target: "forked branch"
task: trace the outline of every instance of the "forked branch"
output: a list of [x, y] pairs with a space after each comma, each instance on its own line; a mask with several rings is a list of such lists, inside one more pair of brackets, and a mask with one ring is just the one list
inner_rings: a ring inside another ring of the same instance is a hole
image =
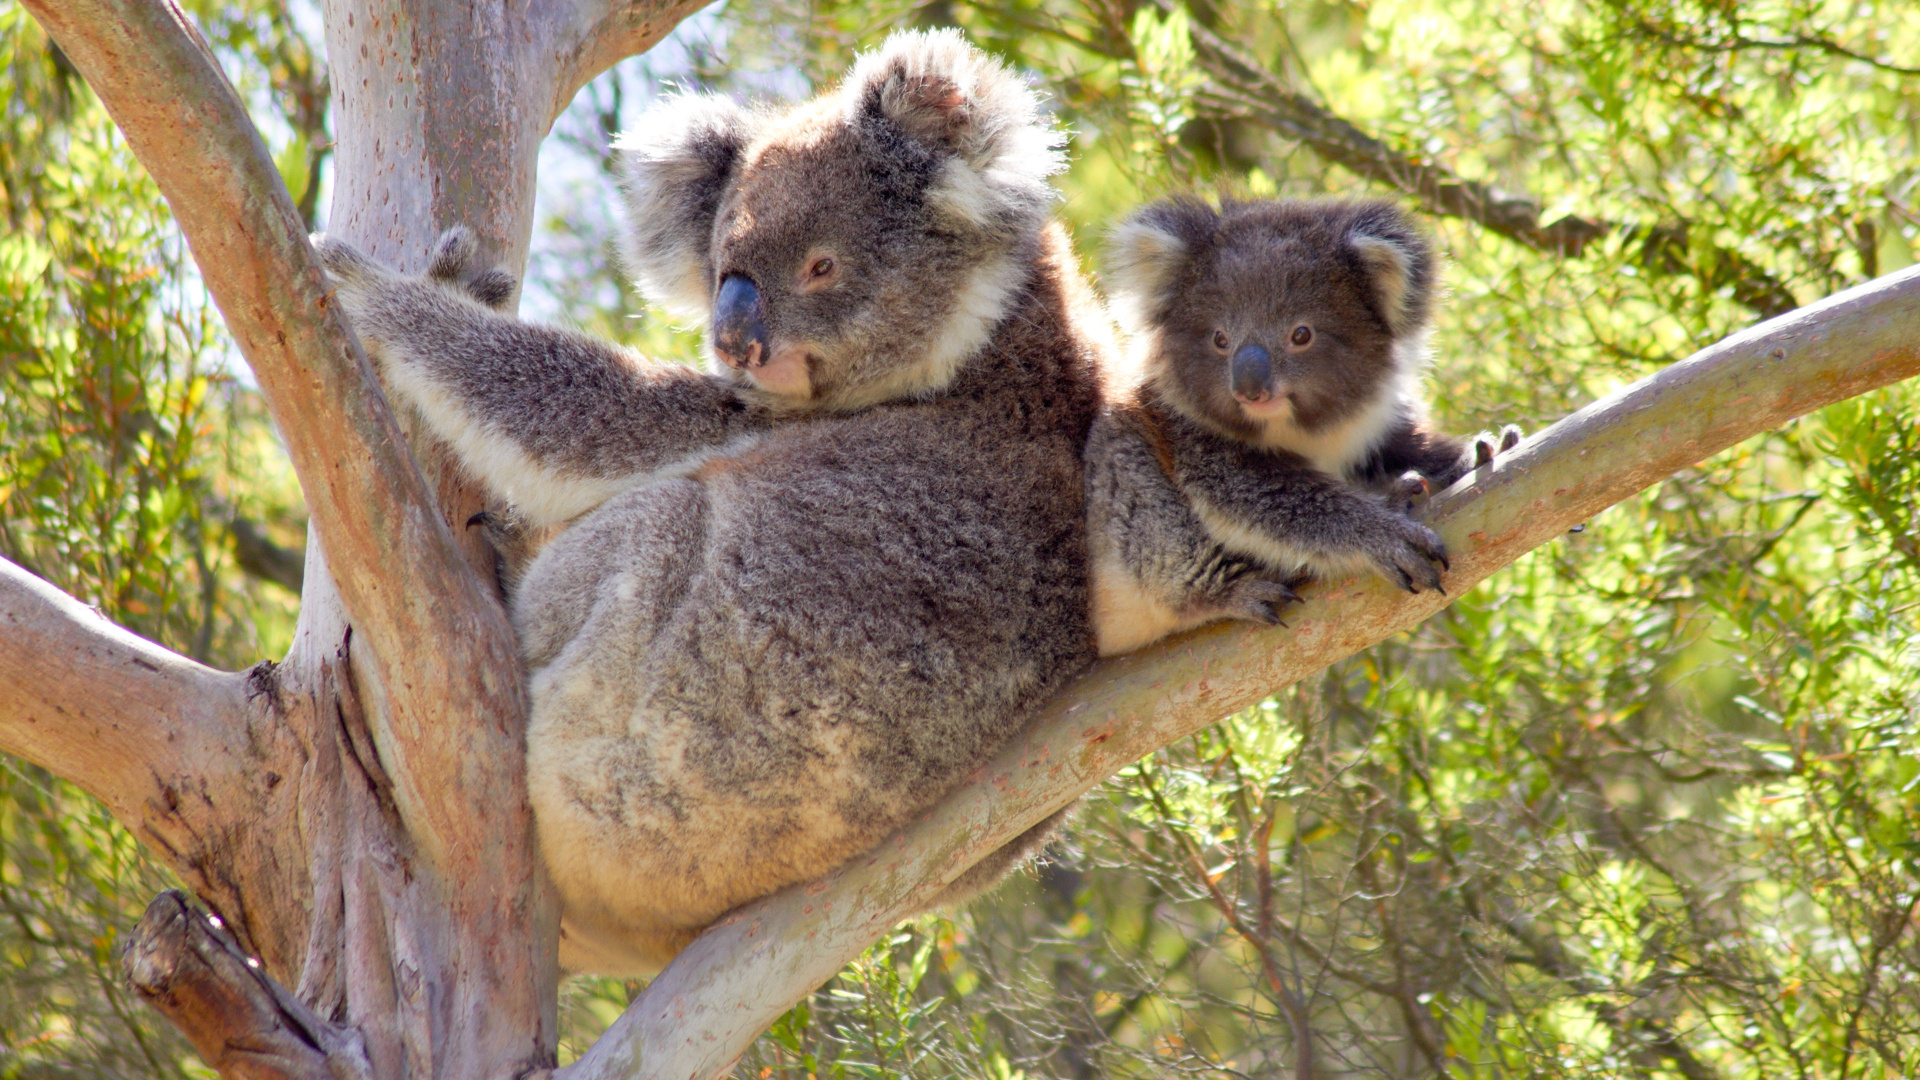
[[589, 1052], [558, 1075], [563, 1080], [646, 1078], [701, 1080], [722, 1074], [772, 1021], [982, 857], [1137, 759], [1385, 638], [1417, 625], [1482, 579], [1603, 509], [1721, 450], [1829, 404], [1920, 374], [1920, 266], [1743, 331], [1554, 424], [1435, 499], [1428, 517], [1455, 553], [1448, 595], [1398, 593], [1371, 579], [1336, 582], [1314, 590], [1281, 629], [1218, 625], [1097, 666], [1060, 695], [1015, 744], [923, 818], [857, 864], [747, 906], [709, 930], [663, 972]]
[[66, 778], [101, 800], [121, 821], [137, 829], [154, 806], [168, 802], [170, 788], [202, 789], [207, 771], [219, 768], [226, 747], [246, 741], [246, 675], [219, 672], [136, 636], [12, 563], [0, 558], [0, 725], [0, 751], [20, 757]]
[[[512, 635], [503, 612], [461, 558], [430, 489], [420, 475], [355, 340], [329, 305], [331, 295], [312, 253], [306, 230], [263, 142], [204, 42], [171, 0], [24, 0], [101, 99], [168, 200], [237, 345], [248, 361], [289, 450], [335, 583], [384, 688], [397, 773], [411, 789], [411, 823], [430, 851], [500, 830], [481, 813], [500, 804], [499, 792], [468, 792], [469, 781], [490, 772], [464, 766], [474, 758], [517, 754], [524, 703]], [[471, 679], [443, 679], [447, 670], [473, 672]], [[440, 737], [455, 725], [466, 734], [458, 741]]]

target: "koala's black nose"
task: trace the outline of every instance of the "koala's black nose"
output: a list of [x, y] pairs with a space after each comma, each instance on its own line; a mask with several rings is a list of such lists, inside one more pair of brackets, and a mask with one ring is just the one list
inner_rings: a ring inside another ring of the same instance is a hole
[[765, 324], [766, 308], [760, 292], [750, 277], [734, 273], [722, 281], [714, 307], [712, 319], [712, 340], [715, 351], [724, 362], [735, 368], [756, 368], [765, 364], [770, 356], [771, 345]]
[[1266, 401], [1272, 394], [1272, 364], [1269, 352], [1262, 345], [1248, 344], [1241, 347], [1233, 356], [1231, 366], [1231, 384], [1236, 397], [1244, 401], [1255, 403]]

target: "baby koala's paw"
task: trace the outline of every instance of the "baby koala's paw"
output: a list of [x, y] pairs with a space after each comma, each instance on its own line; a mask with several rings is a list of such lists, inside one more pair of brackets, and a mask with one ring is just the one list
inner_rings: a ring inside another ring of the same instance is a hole
[[1271, 625], [1285, 625], [1278, 613], [1286, 607], [1299, 601], [1295, 588], [1310, 579], [1302, 575], [1284, 581], [1253, 575], [1239, 578], [1229, 586], [1224, 607], [1230, 617]]
[[1375, 519], [1361, 537], [1360, 547], [1377, 572], [1389, 581], [1413, 594], [1427, 587], [1444, 593], [1441, 571], [1450, 567], [1444, 543], [1432, 529], [1403, 515], [1388, 512]]
[[493, 310], [504, 310], [512, 299], [517, 282], [513, 275], [496, 267], [477, 267], [478, 244], [470, 230], [457, 226], [443, 232], [436, 245], [428, 273], [430, 279], [444, 287], [463, 293]]
[[1397, 509], [1411, 511], [1428, 501], [1433, 489], [1429, 479], [1419, 471], [1410, 469], [1405, 472], [1390, 485], [1386, 493], [1388, 504]]
[[1508, 451], [1517, 446], [1524, 436], [1522, 431], [1518, 426], [1509, 424], [1504, 426], [1498, 433], [1482, 432], [1473, 439], [1474, 468], [1477, 468], [1491, 463], [1498, 454]]

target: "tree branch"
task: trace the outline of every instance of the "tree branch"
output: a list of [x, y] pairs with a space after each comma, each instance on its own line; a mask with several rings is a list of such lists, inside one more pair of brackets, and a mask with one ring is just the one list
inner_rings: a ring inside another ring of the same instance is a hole
[[1422, 622], [1479, 581], [1607, 507], [1729, 446], [1834, 402], [1920, 374], [1920, 266], [1744, 331], [1566, 418], [1434, 499], [1428, 518], [1455, 554], [1448, 595], [1399, 593], [1370, 578], [1317, 586], [1283, 629], [1220, 624], [1100, 665], [1066, 689], [1013, 745], [924, 817], [858, 863], [742, 908], [708, 930], [662, 973], [586, 1055], [558, 1074], [559, 1080], [646, 1077], [699, 1080], [723, 1073], [767, 1025], [902, 919], [914, 914], [971, 865], [1128, 764], [1337, 661]]
[[139, 994], [181, 1029], [205, 1062], [232, 1080], [367, 1080], [371, 1068], [357, 1038], [321, 1020], [245, 956], [221, 923], [193, 910], [182, 893], [170, 890], [155, 898], [132, 933], [122, 958], [130, 980]]
[[1492, 232], [1538, 251], [1576, 257], [1592, 242], [1612, 233], [1621, 233], [1640, 246], [1640, 265], [1664, 275], [1691, 274], [1709, 291], [1731, 286], [1733, 299], [1764, 317], [1779, 316], [1799, 306], [1790, 289], [1742, 253], [1712, 245], [1708, 271], [1696, 271], [1687, 258], [1694, 243], [1689, 222], [1645, 226], [1586, 219], [1570, 215], [1542, 224], [1540, 206], [1533, 199], [1460, 177], [1442, 165], [1414, 160], [1307, 97], [1290, 89], [1253, 57], [1197, 22], [1190, 30], [1198, 58], [1215, 85], [1198, 93], [1196, 100], [1218, 118], [1249, 118], [1308, 145], [1319, 156], [1363, 177], [1401, 191], [1419, 200], [1429, 212], [1474, 221]]
[[220, 748], [245, 740], [246, 675], [215, 671], [134, 635], [9, 561], [0, 561], [0, 750], [25, 759], [70, 780], [100, 800], [122, 821], [137, 826], [153, 803], [166, 801], [168, 781], [199, 776], [220, 757]]
[[555, 98], [550, 118], [558, 118], [582, 86], [621, 60], [648, 50], [688, 16], [709, 4], [712, 0], [557, 0], [560, 16], [569, 26], [556, 61], [560, 74], [555, 81]]
[[[524, 704], [514, 643], [502, 609], [464, 562], [430, 492], [403, 441], [359, 346], [329, 306], [330, 297], [301, 220], [260, 137], [200, 36], [170, 0], [24, 0], [101, 99], [169, 201], [235, 341], [252, 368], [296, 469], [337, 587], [388, 697], [387, 719], [410, 825], [430, 852], [441, 852], [465, 838], [481, 851], [507, 828], [520, 806], [501, 806], [497, 791], [468, 791], [472, 782], [486, 783], [490, 771], [467, 764], [519, 753]], [[471, 678], [443, 679], [447, 670], [471, 673]]]
[[220, 673], [140, 638], [10, 562], [0, 559], [0, 750], [46, 768], [96, 797], [226, 919], [232, 929], [256, 955], [282, 967], [296, 962], [303, 924], [274, 916], [300, 909], [308, 884], [299, 835], [289, 825], [300, 812], [292, 783], [308, 756], [299, 734], [287, 722], [275, 666], [265, 663], [243, 673]]

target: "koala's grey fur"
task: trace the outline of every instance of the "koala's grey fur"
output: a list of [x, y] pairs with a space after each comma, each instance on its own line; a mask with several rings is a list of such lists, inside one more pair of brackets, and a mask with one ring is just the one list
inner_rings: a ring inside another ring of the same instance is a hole
[[[749, 112], [717, 98], [667, 101], [624, 140], [629, 259], [650, 297], [700, 315], [724, 279], [748, 275], [762, 293], [767, 351], [804, 361], [771, 389], [750, 363], [709, 374], [648, 360], [574, 332], [518, 322], [487, 308], [500, 283], [463, 284], [471, 243], [453, 235], [427, 278], [395, 276], [336, 241], [320, 245], [346, 311], [393, 394], [420, 412], [477, 478], [511, 502], [528, 527], [559, 529], [518, 578], [510, 606], [531, 677], [530, 789], [544, 853], [563, 900], [562, 965], [572, 970], [634, 975], [658, 969], [714, 918], [741, 903], [827, 871], [875, 845], [981, 765], [1094, 651], [1088, 615], [1081, 452], [1099, 402], [1096, 307], [1048, 210], [1056, 140], [1020, 79], [952, 33], [901, 34], [858, 63], [841, 90], [785, 112]], [[950, 887], [949, 898], [982, 885], [1032, 848], [1044, 826]]]
[[[1175, 631], [1227, 616], [1272, 623], [1303, 580], [1367, 566], [1409, 591], [1440, 587], [1446, 553], [1438, 536], [1405, 513], [1412, 501], [1450, 484], [1520, 438], [1517, 428], [1469, 442], [1431, 430], [1418, 389], [1436, 275], [1430, 243], [1401, 211], [1385, 202], [1227, 202], [1218, 210], [1196, 198], [1176, 198], [1144, 207], [1114, 231], [1108, 289], [1133, 339], [1133, 368], [1089, 439], [1087, 473], [1096, 630], [1102, 655], [1127, 651]], [[1231, 358], [1250, 348], [1272, 370], [1259, 403], [1236, 395]]]

